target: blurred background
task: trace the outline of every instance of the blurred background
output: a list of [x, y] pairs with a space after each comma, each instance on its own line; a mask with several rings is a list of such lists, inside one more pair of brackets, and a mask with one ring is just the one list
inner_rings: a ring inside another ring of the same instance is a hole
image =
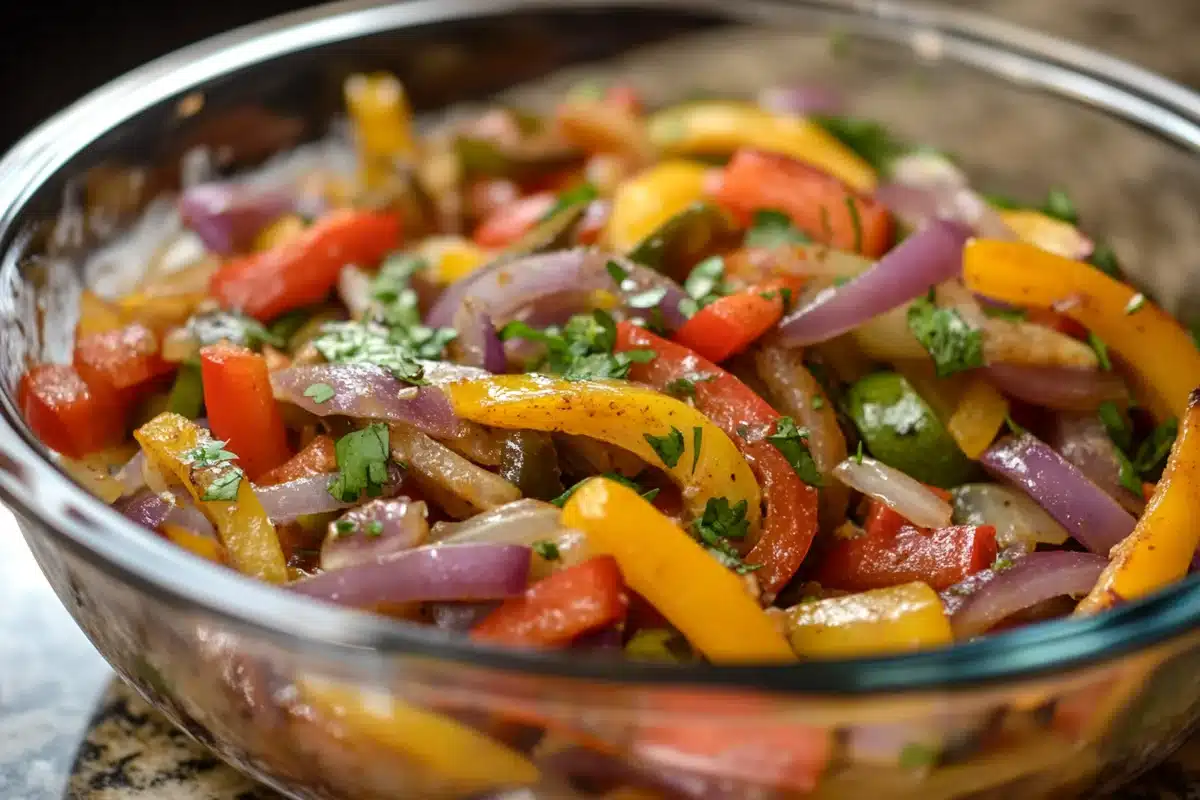
[[[318, 4], [299, 0], [219, 0], [201, 3], [151, 3], [146, 0], [57, 0], [53, 2], [5, 3], [0, 19], [8, 36], [0, 54], [0, 95], [6, 102], [0, 121], [0, 152], [8, 148], [21, 134], [65, 104], [131, 68], [198, 39], [285, 11]], [[1190, 86], [1200, 86], [1200, 49], [1194, 45], [1200, 30], [1200, 0], [1143, 0], [1139, 4], [1111, 0], [945, 0], [940, 4], [980, 10], [1029, 26], [1076, 39], [1137, 62]]]

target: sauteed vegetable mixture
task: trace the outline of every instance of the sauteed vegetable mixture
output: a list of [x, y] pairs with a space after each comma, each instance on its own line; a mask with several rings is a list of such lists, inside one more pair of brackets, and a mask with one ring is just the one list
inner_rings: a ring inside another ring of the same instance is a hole
[[760, 103], [707, 99], [651, 112], [630, 86], [579, 86], [545, 117], [502, 106], [459, 117], [417, 135], [400, 83], [381, 73], [353, 77], [344, 88], [356, 163], [351, 171], [319, 163], [272, 180], [254, 176], [190, 185], [176, 202], [190, 256], [150, 270], [136, 291], [116, 298], [85, 292], [72, 364], [34, 364], [20, 382], [18, 403], [31, 428], [92, 491], [140, 525], [201, 557], [309, 597], [458, 631], [487, 646], [573, 649], [581, 656], [724, 663], [864, 656], [943, 646], [1003, 628], [1129, 602], [1185, 576], [1199, 544], [1200, 353], [1185, 328], [1123, 280], [1112, 250], [1081, 232], [1070, 197], [1058, 190], [1039, 203], [981, 195], [947, 155], [898, 141], [871, 121], [813, 113], [800, 93], [767, 93]]

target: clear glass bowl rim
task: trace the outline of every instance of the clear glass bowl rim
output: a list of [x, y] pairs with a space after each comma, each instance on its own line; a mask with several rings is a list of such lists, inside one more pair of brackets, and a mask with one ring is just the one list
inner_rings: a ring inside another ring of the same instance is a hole
[[[200, 560], [144, 531], [88, 494], [45, 458], [44, 451], [24, 427], [7, 392], [0, 399], [0, 450], [12, 463], [0, 473], [0, 499], [37, 527], [51, 532], [63, 545], [109, 574], [181, 612], [213, 613], [247, 634], [333, 661], [351, 664], [371, 650], [376, 657], [416, 656], [523, 674], [624, 684], [666, 684], [818, 695], [852, 695], [970, 687], [1018, 680], [1112, 660], [1183, 634], [1200, 623], [1200, 581], [1190, 578], [1150, 597], [1102, 615], [1049, 622], [950, 647], [901, 656], [779, 665], [682, 666], [601, 661], [548, 652], [486, 648], [440, 631], [310, 601]], [[610, 7], [675, 9], [746, 21], [778, 20], [792, 13], [844, 25], [848, 32], [901, 41], [934, 34], [940, 41], [942, 57], [1088, 104], [1133, 122], [1193, 153], [1200, 152], [1200, 95], [1164, 78], [1088, 48], [968, 12], [883, 0], [572, 0], [492, 0], [486, 4], [467, 0], [350, 0], [283, 15], [196, 43], [134, 70], [82, 98], [29, 133], [0, 162], [0, 270], [15, 270], [21, 212], [36, 189], [103, 133], [165, 99], [180, 96], [208, 81], [296, 51], [391, 29], [522, 10]]]

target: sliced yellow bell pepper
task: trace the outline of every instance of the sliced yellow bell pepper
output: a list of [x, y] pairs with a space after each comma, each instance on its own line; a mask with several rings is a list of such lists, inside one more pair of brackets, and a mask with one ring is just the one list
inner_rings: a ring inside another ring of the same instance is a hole
[[[444, 387], [458, 417], [499, 428], [551, 431], [592, 437], [629, 450], [648, 463], [663, 469], [680, 486], [685, 504], [693, 518], [700, 519], [710, 498], [725, 497], [732, 506], [745, 500], [751, 531], [757, 531], [761, 515], [759, 488], [749, 467], [731, 440], [706, 417], [687, 404], [649, 389], [618, 381], [571, 381], [539, 375], [506, 375], [460, 382]], [[663, 437], [676, 446], [674, 463], [666, 463], [647, 437]]]
[[1009, 410], [1007, 399], [984, 379], [977, 377], [969, 383], [947, 422], [947, 429], [961, 450], [971, 459], [977, 459], [989, 447], [1008, 416]]
[[80, 315], [76, 330], [76, 336], [81, 337], [98, 333], [102, 333], [123, 327], [124, 323], [117, 307], [89, 290], [83, 290], [80, 297]]
[[162, 294], [154, 295], [143, 292], [137, 292], [123, 296], [117, 301], [118, 311], [125, 323], [139, 322], [159, 333], [182, 325], [191, 317], [198, 305], [208, 297], [207, 292], [183, 292], [176, 294]]
[[253, 246], [256, 252], [265, 252], [295, 239], [303, 233], [306, 227], [304, 219], [295, 214], [287, 214], [278, 218], [264, 228], [256, 235]]
[[1035, 245], [1052, 253], [1068, 258], [1078, 258], [1081, 253], [1089, 249], [1090, 243], [1077, 228], [1066, 222], [1032, 209], [1006, 209], [998, 212], [1001, 219], [1022, 241]]
[[298, 681], [301, 695], [326, 718], [346, 728], [349, 741], [358, 740], [375, 743], [428, 770], [430, 778], [464, 794], [474, 794], [502, 788], [524, 786], [536, 783], [540, 776], [538, 768], [521, 754], [446, 716], [408, 704], [386, 693], [370, 692], [327, 681], [309, 678]]
[[287, 582], [285, 561], [275, 529], [254, 492], [249, 480], [241, 478], [234, 501], [203, 500], [204, 486], [219, 474], [224, 474], [232, 465], [226, 461], [206, 468], [193, 464], [196, 447], [211, 444], [214, 440], [207, 430], [178, 414], [162, 413], [135, 431], [134, 436], [145, 452], [151, 464], [164, 474], [174, 476], [191, 494], [198, 507], [213, 524], [233, 566], [241, 572], [268, 582], [280, 584]]
[[704, 197], [704, 183], [707, 169], [698, 163], [681, 160], [668, 160], [651, 167], [619, 185], [614, 197], [611, 212], [602, 237], [617, 252], [629, 252], [670, 219]]
[[856, 191], [871, 192], [876, 188], [877, 177], [870, 165], [821, 127], [810, 121], [799, 118], [774, 114], [749, 104], [724, 101], [708, 101], [672, 107], [652, 115], [647, 123], [651, 141], [659, 151], [667, 155], [729, 154], [740, 147], [751, 147], [778, 153], [803, 161], [839, 179]]
[[415, 143], [412, 132], [412, 117], [405, 91], [401, 83], [390, 73], [381, 72], [368, 75], [356, 74], [347, 79], [344, 88], [345, 104], [355, 129], [364, 185], [371, 189], [385, 186], [392, 175], [393, 161], [398, 157], [411, 157], [415, 152]]
[[162, 527], [163, 534], [172, 542], [197, 556], [216, 563], [224, 563], [221, 546], [215, 539], [205, 536], [175, 525], [165, 524]]
[[839, 658], [900, 653], [945, 644], [952, 641], [952, 631], [938, 594], [925, 583], [915, 582], [906, 584], [799, 604], [785, 613], [790, 643], [798, 655], [815, 658]]
[[1200, 389], [1191, 393], [1188, 407], [1162, 477], [1133, 532], [1113, 548], [1108, 565], [1089, 594], [1077, 607], [1077, 613], [1092, 613], [1106, 609], [1116, 602], [1135, 600], [1181, 579], [1187, 574], [1191, 560], [1200, 545], [1200, 516], [1195, 512], [1200, 506]]
[[715, 663], [794, 660], [795, 656], [780, 630], [747, 591], [741, 580], [705, 551], [703, 547], [633, 490], [605, 478], [594, 478], [578, 488], [563, 509], [563, 524], [586, 533], [593, 553], [614, 556], [628, 585], [655, 606], [702, 654]]
[[459, 236], [430, 237], [423, 241], [416, 251], [417, 255], [424, 257], [432, 267], [430, 274], [438, 283], [447, 284], [455, 282], [470, 274], [490, 258], [489, 252]]
[[1064, 305], [1062, 312], [1094, 332], [1140, 376], [1151, 393], [1145, 400], [1160, 420], [1185, 413], [1190, 392], [1200, 385], [1200, 351], [1182, 326], [1158, 306], [1145, 299], [1136, 299], [1138, 292], [1088, 264], [1058, 256], [1026, 243], [980, 240], [969, 241], [964, 252], [964, 281], [970, 290], [990, 298], [1023, 306], [1051, 307], [1058, 301], [1075, 300]]

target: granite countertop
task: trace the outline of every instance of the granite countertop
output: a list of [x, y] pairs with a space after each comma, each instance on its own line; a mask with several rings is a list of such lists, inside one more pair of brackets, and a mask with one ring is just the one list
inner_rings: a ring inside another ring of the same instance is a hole
[[[54, 800], [65, 795], [76, 800], [130, 800], [154, 797], [169, 800], [264, 800], [277, 795], [258, 789], [165, 724], [139, 700], [112, 682], [112, 673], [60, 605], [28, 551], [11, 515], [0, 507], [0, 798], [7, 800]], [[1112, 0], [961, 0], [955, 5], [987, 11], [1010, 20], [1083, 42], [1141, 64], [1182, 83], [1200, 87], [1200, 48], [1195, 47], [1194, 36], [1200, 29], [1200, 0], [1163, 0], [1139, 6]], [[1196, 797], [1200, 783], [1200, 742], [1187, 745], [1183, 757], [1154, 772], [1154, 789], [1145, 783], [1127, 793], [1128, 798]]]

